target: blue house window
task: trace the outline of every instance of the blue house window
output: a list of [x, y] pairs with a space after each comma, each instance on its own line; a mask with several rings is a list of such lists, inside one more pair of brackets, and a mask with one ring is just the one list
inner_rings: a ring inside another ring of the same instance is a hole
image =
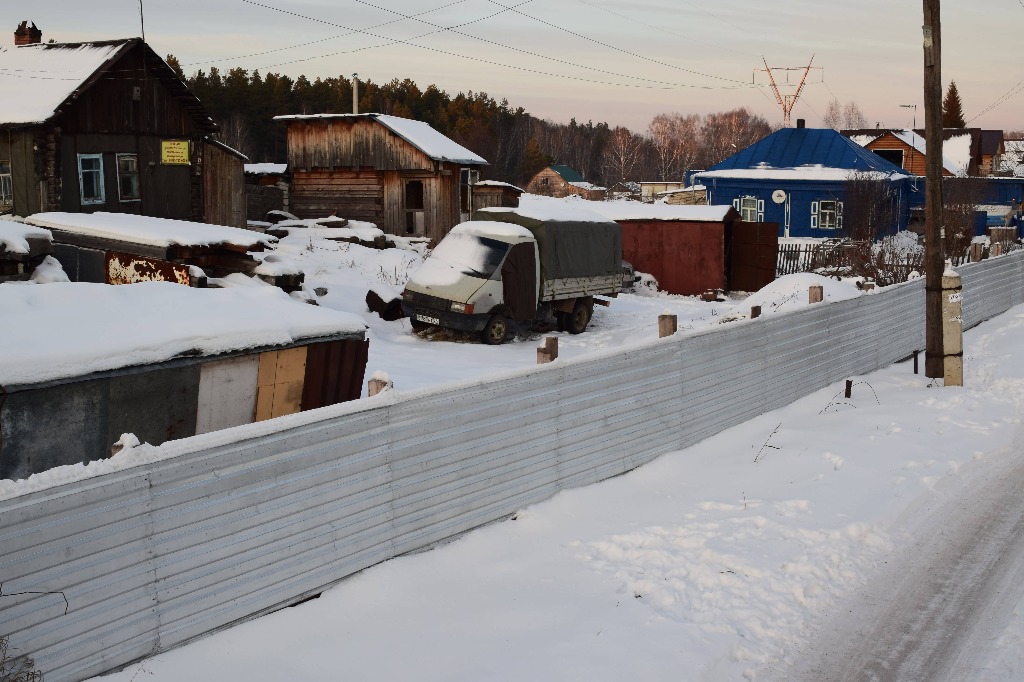
[[759, 199], [755, 196], [740, 196], [733, 201], [734, 206], [741, 216], [741, 220], [748, 222], [762, 222], [764, 219], [764, 201]]
[[843, 202], [836, 200], [822, 200], [811, 203], [811, 229], [834, 230], [842, 229], [842, 222]]

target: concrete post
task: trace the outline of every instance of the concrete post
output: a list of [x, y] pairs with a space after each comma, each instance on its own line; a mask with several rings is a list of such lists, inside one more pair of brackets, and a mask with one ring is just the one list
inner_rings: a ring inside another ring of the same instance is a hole
[[990, 252], [990, 257], [997, 257], [1002, 255], [1002, 244], [998, 242], [991, 243]]
[[823, 285], [813, 285], [809, 287], [809, 303], [812, 304], [819, 303], [823, 301]]
[[983, 258], [984, 249], [984, 245], [980, 243], [975, 242], [970, 245], [970, 262], [980, 262]]
[[554, 361], [558, 356], [558, 337], [545, 337], [543, 346], [537, 348], [537, 364], [545, 364]]
[[943, 377], [945, 386], [963, 386], [963, 356], [962, 295], [961, 277], [948, 265], [942, 276], [942, 310], [943, 332]]
[[659, 339], [676, 334], [677, 329], [677, 316], [673, 314], [663, 314], [658, 317]]

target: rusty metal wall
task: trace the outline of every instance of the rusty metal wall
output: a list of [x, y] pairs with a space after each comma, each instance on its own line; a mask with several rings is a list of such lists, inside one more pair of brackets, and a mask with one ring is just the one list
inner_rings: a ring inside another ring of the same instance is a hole
[[672, 294], [697, 295], [709, 289], [726, 289], [725, 240], [725, 223], [669, 221], [618, 221], [622, 228], [623, 258], [632, 264], [635, 270], [652, 274], [658, 281], [660, 289]]
[[[84, 679], [229, 625], [301, 600], [366, 567], [504, 517], [563, 488], [597, 482], [694, 443], [839, 380], [883, 367], [924, 346], [924, 282], [918, 280], [858, 298], [653, 341], [625, 352], [531, 368], [514, 375], [454, 388], [385, 396], [325, 409], [321, 420], [297, 416], [203, 436], [163, 446], [174, 457], [0, 501], [0, 577], [6, 593], [34, 593], [0, 598], [0, 622], [12, 645], [34, 656], [50, 682]], [[1024, 302], [1024, 252], [964, 268], [966, 317], [971, 324]]]

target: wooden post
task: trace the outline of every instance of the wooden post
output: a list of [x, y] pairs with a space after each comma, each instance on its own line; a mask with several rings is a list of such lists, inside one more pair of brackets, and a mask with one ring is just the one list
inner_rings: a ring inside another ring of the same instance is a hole
[[752, 306], [751, 309], [750, 319], [754, 319], [758, 318], [761, 314], [762, 310], [761, 306]]
[[851, 380], [846, 380], [845, 389], [845, 398], [849, 399], [852, 397], [852, 393], [853, 381]]
[[943, 147], [940, 0], [923, 0], [924, 96], [926, 156], [925, 236], [926, 310], [926, 376], [934, 378], [943, 377], [942, 273], [944, 269], [944, 231], [942, 223], [942, 151]]
[[919, 363], [918, 359], [919, 355], [919, 351], [915, 350], [913, 353], [913, 370], [915, 375], [919, 373]]
[[658, 317], [659, 339], [676, 334], [677, 329], [677, 316], [673, 314], [663, 314]]
[[944, 348], [943, 367], [943, 374], [944, 386], [963, 386], [962, 301], [962, 289], [960, 275], [948, 267], [943, 274], [942, 281], [943, 344]]
[[983, 251], [984, 247], [982, 243], [973, 242], [970, 247], [970, 260], [972, 263], [976, 262], [980, 262], [983, 258]]
[[863, 284], [863, 291], [868, 292], [866, 291], [871, 291], [875, 289], [875, 282], [868, 281]]
[[809, 287], [809, 303], [812, 304], [819, 303], [823, 301], [823, 285], [813, 285]]
[[990, 249], [990, 257], [997, 257], [1002, 255], [1002, 244], [998, 242], [992, 242]]
[[558, 356], [558, 337], [548, 337], [544, 338], [544, 345], [537, 348], [537, 364], [545, 364], [554, 361]]

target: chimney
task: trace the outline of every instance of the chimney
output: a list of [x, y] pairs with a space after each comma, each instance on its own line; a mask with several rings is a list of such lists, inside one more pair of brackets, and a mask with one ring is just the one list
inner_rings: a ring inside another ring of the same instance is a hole
[[799, 129], [804, 128], [806, 127], [805, 123], [805, 119], [799, 118], [798, 118], [796, 123], [796, 127]]
[[14, 33], [15, 41], [15, 45], [17, 46], [41, 43], [42, 33], [33, 22], [31, 28], [28, 27], [28, 21], [22, 21]]

